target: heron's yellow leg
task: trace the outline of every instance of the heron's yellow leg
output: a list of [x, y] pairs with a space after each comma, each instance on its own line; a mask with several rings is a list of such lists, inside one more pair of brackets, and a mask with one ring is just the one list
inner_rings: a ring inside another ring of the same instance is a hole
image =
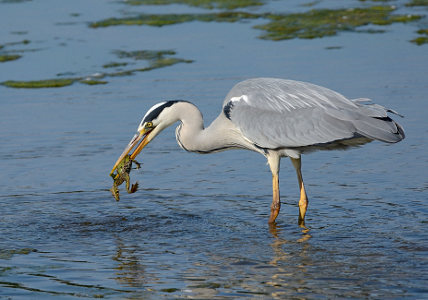
[[273, 194], [273, 198], [271, 208], [271, 212], [270, 217], [268, 222], [271, 224], [274, 223], [280, 211], [280, 207], [281, 205], [280, 201], [279, 182], [279, 178], [278, 173], [274, 173], [272, 177]]
[[306, 193], [302, 176], [301, 167], [301, 159], [299, 158], [297, 159], [291, 158], [292, 163], [296, 170], [299, 186], [300, 191], [299, 210], [299, 217], [298, 221], [299, 225], [304, 225], [304, 221], [308, 205], [308, 198]]
[[298, 220], [299, 225], [304, 225], [305, 222], [304, 221], [308, 205], [308, 200], [305, 189], [303, 181], [300, 175], [299, 183], [300, 191], [299, 210], [299, 222]]
[[280, 202], [279, 181], [279, 173], [280, 161], [280, 157], [277, 152], [272, 151], [267, 155], [268, 163], [272, 173], [273, 200], [272, 200], [270, 217], [268, 222], [270, 224], [274, 223], [279, 213], [281, 204]]

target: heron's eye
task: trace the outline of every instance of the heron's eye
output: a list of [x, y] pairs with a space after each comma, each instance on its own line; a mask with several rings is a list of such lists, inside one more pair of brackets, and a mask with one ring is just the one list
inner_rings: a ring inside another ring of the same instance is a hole
[[153, 123], [151, 122], [147, 122], [145, 127], [148, 128], [152, 128], [153, 127]]

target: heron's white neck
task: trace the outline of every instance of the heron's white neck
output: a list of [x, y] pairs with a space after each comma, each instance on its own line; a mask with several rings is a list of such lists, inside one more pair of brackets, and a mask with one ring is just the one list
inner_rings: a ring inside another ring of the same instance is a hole
[[203, 118], [201, 113], [197, 107], [191, 103], [187, 102], [179, 102], [174, 105], [174, 114], [177, 121], [181, 121], [181, 123], [176, 130], [176, 136], [178, 144], [184, 149], [188, 151], [204, 153], [225, 150], [229, 148], [240, 147], [237, 143], [235, 126], [222, 114], [208, 127], [204, 128]]

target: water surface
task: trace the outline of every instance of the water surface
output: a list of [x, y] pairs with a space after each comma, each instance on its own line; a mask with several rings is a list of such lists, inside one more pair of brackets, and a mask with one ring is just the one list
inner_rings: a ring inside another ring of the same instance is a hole
[[[77, 83], [62, 88], [16, 89], [0, 86], [0, 164], [0, 299], [63, 299], [94, 298], [155, 299], [164, 298], [231, 299], [240, 298], [275, 299], [298, 298], [307, 299], [350, 298], [420, 299], [428, 297], [427, 282], [427, 128], [426, 113], [428, 52], [426, 45], [418, 46], [409, 41], [417, 36], [416, 30], [427, 27], [426, 19], [413, 23], [383, 26], [384, 33], [341, 32], [335, 36], [308, 40], [266, 41], [258, 38], [261, 32], [252, 27], [266, 22], [259, 19], [231, 23], [191, 22], [162, 27], [122, 26], [94, 29], [87, 26], [90, 22], [131, 13], [200, 13], [208, 10], [184, 5], [158, 6], [129, 6], [117, 1], [75, 1], [58, 6], [52, 1], [0, 1], [0, 44], [7, 46], [1, 51], [19, 52], [22, 58], [0, 64], [0, 81], [90, 76], [104, 71], [103, 64], [118, 61], [115, 51], [174, 50], [176, 57], [194, 61], [125, 76], [105, 78], [107, 84], [91, 86]], [[399, 120], [408, 135], [403, 142], [393, 145], [374, 143], [350, 151], [318, 152], [303, 157], [303, 172], [310, 200], [305, 230], [297, 226], [298, 198], [297, 179], [289, 161], [283, 158], [280, 177], [283, 206], [275, 227], [267, 226], [271, 196], [271, 175], [264, 158], [256, 153], [233, 151], [208, 155], [186, 153], [175, 143], [174, 128], [168, 129], [148, 146], [139, 158], [143, 169], [131, 172], [132, 181], [139, 180], [140, 190], [131, 196], [122, 192], [121, 202], [116, 203], [108, 190], [112, 182], [108, 174], [114, 162], [134, 133], [141, 118], [151, 105], [165, 99], [186, 99], [198, 104], [208, 124], [219, 113], [223, 98], [234, 84], [245, 78], [269, 76], [308, 81], [334, 89], [350, 98], [367, 97], [406, 116]], [[262, 6], [243, 8], [251, 13], [307, 11], [299, 1], [269, 1]], [[428, 14], [425, 7], [407, 8], [404, 1], [395, 1], [399, 13]], [[320, 1], [314, 8], [340, 8], [337, 1]], [[145, 61], [130, 61], [130, 68], [144, 67]], [[351, 0], [349, 7], [371, 5]]]

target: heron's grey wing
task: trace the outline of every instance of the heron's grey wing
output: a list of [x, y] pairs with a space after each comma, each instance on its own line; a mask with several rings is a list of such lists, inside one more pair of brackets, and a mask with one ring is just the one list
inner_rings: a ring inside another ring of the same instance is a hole
[[226, 97], [223, 108], [225, 114], [242, 132], [247, 139], [261, 147], [267, 148], [300, 147], [322, 144], [364, 136], [373, 139], [383, 140], [389, 142], [395, 142], [405, 137], [401, 127], [390, 119], [391, 123], [387, 119], [387, 110], [380, 106], [375, 105], [369, 106], [348, 100], [343, 96], [329, 89], [307, 83], [288, 80], [265, 78], [260, 78], [243, 81], [235, 86]]
[[299, 81], [270, 78], [256, 78], [243, 81], [235, 85], [229, 92], [224, 101], [223, 106], [225, 106], [232, 100], [237, 100], [243, 96], [243, 100], [251, 100], [251, 106], [260, 109], [264, 109], [281, 112], [299, 108], [312, 107], [330, 107], [339, 109], [344, 108], [357, 108], [357, 104], [349, 100], [342, 95], [332, 90], [313, 84]]
[[308, 146], [329, 143], [334, 141], [352, 138], [356, 136], [355, 129], [352, 123], [344, 120], [339, 121], [341, 126], [337, 126], [338, 120], [325, 113], [322, 109], [314, 107], [308, 108], [301, 108], [282, 113], [268, 110], [263, 111], [247, 105], [243, 103], [237, 103], [236, 108], [231, 111], [231, 120], [242, 132], [247, 139], [260, 147], [273, 149], [278, 148], [291, 148]]

